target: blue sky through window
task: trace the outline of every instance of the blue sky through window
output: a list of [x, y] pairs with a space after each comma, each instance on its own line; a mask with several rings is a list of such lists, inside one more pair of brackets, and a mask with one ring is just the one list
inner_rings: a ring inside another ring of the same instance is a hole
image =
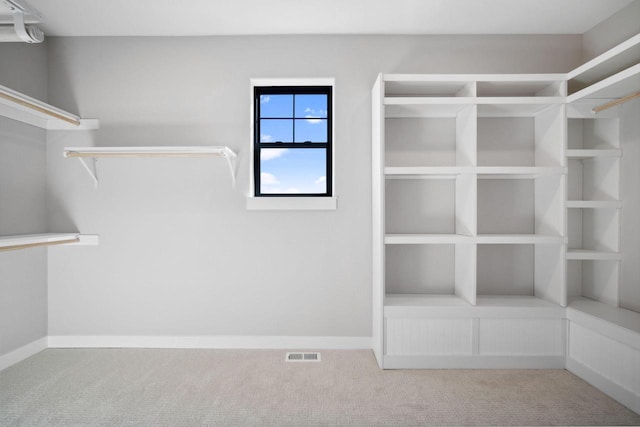
[[260, 169], [261, 173], [261, 193], [283, 193], [294, 194], [298, 193], [321, 194], [326, 193], [326, 148], [292, 149], [262, 149], [261, 151]]
[[[271, 142], [302, 143], [309, 141], [313, 143], [328, 143], [327, 94], [304, 94], [288, 95], [260, 94], [260, 142], [271, 143]], [[325, 194], [327, 190], [326, 177], [327, 169], [326, 158], [327, 152], [324, 148], [262, 148], [260, 154], [261, 187], [260, 192], [266, 194], [271, 193], [294, 194], [298, 193], [315, 194]]]

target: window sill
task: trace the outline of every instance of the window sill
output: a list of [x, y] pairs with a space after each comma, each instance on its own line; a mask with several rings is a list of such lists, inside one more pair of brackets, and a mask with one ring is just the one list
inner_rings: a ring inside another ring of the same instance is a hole
[[337, 210], [337, 196], [332, 197], [247, 197], [246, 209], [249, 210]]

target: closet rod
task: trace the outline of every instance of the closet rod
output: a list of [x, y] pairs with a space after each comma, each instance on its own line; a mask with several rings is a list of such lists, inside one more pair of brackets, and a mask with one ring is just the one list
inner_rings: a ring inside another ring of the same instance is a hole
[[630, 94], [616, 100], [611, 101], [595, 107], [591, 110], [595, 113], [601, 112], [602, 111], [613, 107], [627, 102], [633, 99], [640, 97], [640, 92], [635, 92], [637, 93]]
[[80, 120], [70, 117], [64, 115], [40, 105], [37, 104], [27, 99], [24, 99], [6, 91], [0, 90], [0, 98], [2, 98], [15, 103], [22, 106], [50, 116], [57, 119], [64, 121], [76, 126], [80, 126]]
[[76, 243], [80, 242], [79, 238], [70, 239], [48, 242], [44, 242], [14, 245], [10, 246], [0, 247], [0, 251], [9, 251], [14, 250], [31, 248], [45, 246], [60, 245], [65, 244]]

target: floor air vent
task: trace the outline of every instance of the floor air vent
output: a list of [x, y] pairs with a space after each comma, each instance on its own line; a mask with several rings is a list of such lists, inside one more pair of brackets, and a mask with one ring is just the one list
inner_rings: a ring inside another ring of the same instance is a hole
[[288, 362], [321, 362], [321, 357], [319, 352], [287, 352], [285, 360]]

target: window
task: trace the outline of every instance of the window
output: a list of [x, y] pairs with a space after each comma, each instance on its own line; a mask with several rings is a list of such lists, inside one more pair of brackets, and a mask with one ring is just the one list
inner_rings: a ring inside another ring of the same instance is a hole
[[332, 86], [268, 86], [254, 86], [253, 179], [254, 197], [329, 197], [333, 195], [332, 182]]

